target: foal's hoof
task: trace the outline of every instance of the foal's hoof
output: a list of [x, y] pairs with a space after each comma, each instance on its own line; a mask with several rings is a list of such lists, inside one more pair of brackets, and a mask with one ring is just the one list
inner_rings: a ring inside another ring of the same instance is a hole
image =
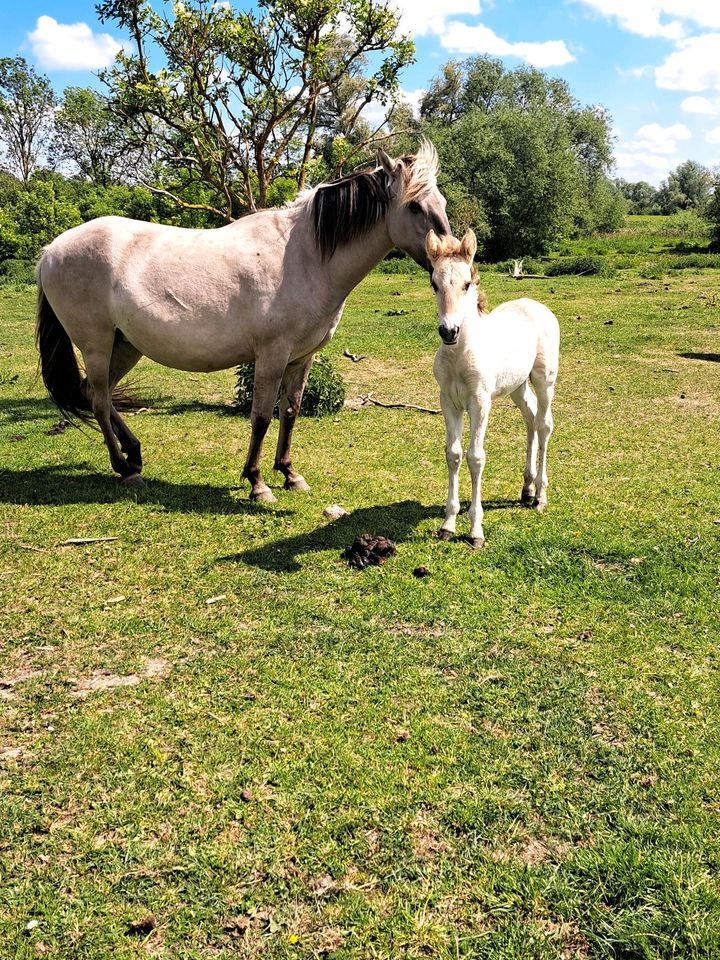
[[532, 506], [535, 511], [540, 513], [545, 511], [547, 507], [547, 500], [544, 499], [542, 500], [536, 498], [533, 502]]
[[120, 478], [120, 485], [133, 489], [138, 489], [144, 487], [145, 485], [144, 481], [140, 473], [134, 473]]
[[277, 499], [269, 488], [265, 487], [251, 492], [250, 499], [252, 502], [271, 503], [277, 502]]
[[469, 540], [471, 547], [474, 551], [482, 549], [485, 544], [485, 537], [470, 537]]
[[284, 486], [285, 489], [293, 491], [307, 492], [311, 490], [309, 485], [302, 476], [299, 475], [292, 479], [286, 479]]
[[437, 530], [435, 535], [439, 540], [446, 541], [450, 541], [454, 535], [452, 531], [442, 528]]
[[522, 507], [531, 508], [535, 505], [535, 500], [534, 493], [527, 493], [523, 492], [521, 495], [520, 503]]

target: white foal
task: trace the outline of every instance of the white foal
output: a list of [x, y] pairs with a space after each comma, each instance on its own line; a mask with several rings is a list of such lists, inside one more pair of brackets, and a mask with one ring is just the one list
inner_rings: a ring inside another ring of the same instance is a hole
[[546, 452], [553, 425], [551, 408], [559, 360], [559, 328], [557, 318], [546, 306], [527, 298], [510, 301], [486, 313], [484, 294], [478, 298], [477, 277], [472, 263], [477, 245], [474, 233], [469, 229], [460, 241], [450, 236], [440, 238], [431, 230], [426, 237], [426, 248], [431, 266], [431, 282], [436, 295], [440, 320], [439, 333], [443, 341], [434, 360], [434, 373], [440, 388], [441, 404], [446, 426], [446, 453], [449, 475], [446, 515], [438, 534], [443, 540], [454, 536], [459, 508], [459, 472], [462, 459], [463, 414], [468, 410], [471, 436], [467, 456], [472, 482], [470, 542], [475, 549], [484, 544], [481, 480], [485, 462], [484, 439], [493, 398], [509, 394], [523, 416], [527, 431], [527, 449], [521, 503], [542, 511], [547, 503]]

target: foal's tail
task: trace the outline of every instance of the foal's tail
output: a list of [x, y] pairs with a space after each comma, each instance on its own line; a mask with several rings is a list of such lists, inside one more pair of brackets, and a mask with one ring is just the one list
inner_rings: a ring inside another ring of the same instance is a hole
[[40, 357], [40, 368], [44, 383], [53, 401], [64, 414], [87, 420], [91, 408], [83, 389], [83, 381], [70, 337], [61, 324], [44, 293], [38, 268], [37, 279], [38, 294], [37, 305], [36, 343]]

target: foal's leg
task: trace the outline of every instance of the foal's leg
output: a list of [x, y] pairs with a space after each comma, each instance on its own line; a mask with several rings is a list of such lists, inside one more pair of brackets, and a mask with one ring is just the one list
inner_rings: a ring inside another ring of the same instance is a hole
[[295, 470], [292, 464], [290, 450], [293, 429], [299, 412], [308, 376], [313, 360], [313, 355], [288, 365], [282, 379], [279, 402], [280, 416], [279, 434], [274, 467], [285, 475], [285, 488], [298, 491], [306, 491], [310, 489], [303, 477]]
[[548, 480], [546, 464], [548, 442], [553, 430], [552, 402], [554, 395], [554, 380], [548, 381], [544, 376], [533, 373], [531, 379], [537, 395], [537, 403], [536, 426], [539, 444], [538, 457], [538, 469], [535, 481], [535, 499], [533, 505], [536, 510], [543, 511], [547, 505], [547, 492]]
[[272, 418], [280, 384], [287, 362], [287, 356], [278, 361], [277, 356], [262, 355], [256, 358], [251, 415], [251, 437], [246, 461], [241, 475], [251, 483], [250, 499], [269, 503], [276, 502], [276, 498], [262, 478], [260, 468], [260, 458], [263, 442]]
[[94, 415], [98, 422], [108, 449], [112, 468], [120, 475], [124, 484], [132, 486], [142, 482], [135, 467], [128, 462], [121, 452], [112, 424], [112, 415], [113, 409], [111, 400], [109, 376], [110, 364], [110, 349], [105, 353], [99, 350], [84, 352], [83, 357], [87, 376], [86, 393]]
[[458, 410], [450, 400], [441, 393], [441, 405], [445, 421], [446, 433], [446, 459], [448, 470], [448, 485], [445, 520], [438, 532], [438, 538], [448, 540], [455, 534], [457, 516], [460, 510], [459, 489], [459, 474], [462, 456], [463, 410]]
[[472, 480], [472, 494], [469, 515], [471, 523], [470, 534], [470, 541], [474, 549], [479, 549], [484, 545], [485, 539], [482, 525], [483, 511], [481, 500], [481, 490], [482, 476], [486, 459], [484, 448], [484, 441], [491, 405], [491, 399], [489, 395], [482, 395], [475, 398], [470, 407], [470, 443], [467, 454], [467, 458]]
[[526, 506], [531, 506], [534, 500], [535, 486], [535, 478], [537, 471], [537, 435], [535, 424], [537, 409], [537, 400], [527, 380], [523, 385], [511, 393], [511, 398], [519, 409], [525, 423], [527, 435], [526, 459], [524, 473], [524, 481], [521, 494], [521, 503]]

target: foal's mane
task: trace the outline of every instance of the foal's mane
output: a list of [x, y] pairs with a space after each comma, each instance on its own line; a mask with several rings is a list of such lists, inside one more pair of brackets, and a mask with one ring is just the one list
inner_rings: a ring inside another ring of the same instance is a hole
[[[315, 240], [324, 260], [330, 258], [339, 247], [365, 234], [385, 216], [391, 200], [389, 176], [381, 166], [373, 170], [357, 172], [317, 188], [312, 195], [312, 211]], [[434, 186], [438, 167], [438, 158], [434, 146], [427, 141], [423, 141], [417, 154], [400, 157], [403, 167], [403, 184], [399, 202], [406, 203], [416, 200]]]

